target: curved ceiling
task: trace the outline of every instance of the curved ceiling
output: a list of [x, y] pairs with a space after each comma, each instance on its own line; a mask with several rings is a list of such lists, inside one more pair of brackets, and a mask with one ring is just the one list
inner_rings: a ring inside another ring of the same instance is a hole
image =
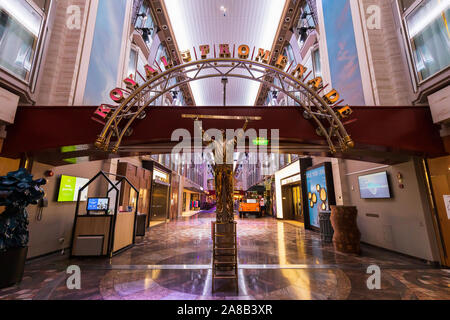
[[[233, 43], [236, 47], [244, 43], [251, 48], [255, 47], [270, 50], [274, 42], [280, 20], [285, 6], [286, 0], [181, 0], [166, 0], [164, 1], [179, 50], [190, 50], [193, 58], [196, 59], [192, 48], [195, 47], [198, 55], [200, 45], [209, 44], [211, 48], [210, 57], [214, 57], [213, 45], [215, 45], [218, 55], [218, 44], [230, 44], [230, 50], [233, 51]], [[190, 84], [197, 106], [223, 106], [223, 85], [220, 78], [196, 81]], [[227, 87], [227, 106], [245, 106], [254, 105], [260, 84], [255, 82], [241, 79], [229, 79]], [[221, 7], [226, 9], [225, 14]]]

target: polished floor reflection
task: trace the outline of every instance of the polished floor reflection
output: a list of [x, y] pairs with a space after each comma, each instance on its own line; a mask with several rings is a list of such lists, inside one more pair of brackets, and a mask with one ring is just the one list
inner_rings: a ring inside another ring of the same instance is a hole
[[[195, 216], [152, 227], [145, 238], [139, 239], [135, 247], [110, 259], [69, 259], [64, 254], [34, 260], [27, 263], [23, 282], [18, 286], [0, 290], [0, 299], [181, 299], [185, 300], [204, 299], [450, 299], [450, 270], [438, 269], [418, 260], [369, 246], [362, 246], [362, 256], [342, 254], [334, 251], [332, 245], [322, 243], [318, 234], [308, 231], [297, 225], [268, 218], [238, 220], [239, 266], [239, 295], [235, 293], [232, 282], [218, 280], [216, 286], [219, 290], [213, 295], [211, 291], [211, 263], [212, 241], [210, 240], [212, 213], [203, 212]], [[78, 265], [82, 269], [81, 290], [68, 290], [66, 283], [68, 276], [65, 271], [69, 265]], [[367, 267], [375, 264], [381, 268], [381, 290], [369, 290], [367, 286]]]

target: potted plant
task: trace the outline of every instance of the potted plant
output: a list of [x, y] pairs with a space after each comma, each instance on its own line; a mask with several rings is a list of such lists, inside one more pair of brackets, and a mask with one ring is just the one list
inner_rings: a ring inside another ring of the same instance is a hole
[[27, 256], [29, 236], [28, 227], [28, 215], [26, 207], [31, 204], [36, 204], [44, 197], [44, 192], [41, 186], [47, 183], [45, 179], [32, 180], [33, 176], [27, 172], [27, 170], [22, 168], [17, 171], [11, 172], [4, 176], [0, 177], [0, 206], [7, 207], [0, 215], [0, 288], [8, 287], [20, 282], [23, 276], [25, 262]]

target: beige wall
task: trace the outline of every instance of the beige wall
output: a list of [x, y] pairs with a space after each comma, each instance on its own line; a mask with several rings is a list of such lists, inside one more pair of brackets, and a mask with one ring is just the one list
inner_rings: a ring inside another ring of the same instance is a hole
[[[80, 57], [87, 16], [88, 0], [65, 0], [54, 2], [53, 12], [49, 26], [49, 36], [45, 53], [38, 80], [37, 94], [36, 101], [37, 105], [61, 105], [59, 106], [73, 105], [74, 94], [80, 61]], [[72, 5], [76, 5], [80, 7], [81, 11], [81, 29], [69, 29], [67, 26], [67, 8]]]
[[[391, 0], [351, 0], [354, 8], [352, 12], [354, 21], [356, 40], [358, 47], [361, 70], [367, 70], [363, 81], [370, 81], [365, 88], [366, 91], [371, 90], [375, 105], [411, 105], [414, 98], [414, 93], [412, 89], [412, 84], [408, 67], [398, 35], [400, 26], [397, 25], [395, 17], [395, 8]], [[367, 9], [373, 5], [379, 6], [381, 10], [381, 29], [368, 29], [366, 22], [370, 16]]]
[[[29, 224], [30, 238], [28, 256], [29, 258], [42, 255], [70, 247], [71, 237], [76, 203], [72, 202], [64, 203], [56, 201], [59, 188], [59, 178], [62, 174], [91, 179], [103, 168], [103, 161], [96, 161], [80, 164], [57, 167], [53, 167], [43, 164], [35, 162], [32, 169], [32, 173], [35, 179], [43, 177], [46, 170], [52, 170], [55, 176], [47, 178], [48, 182], [44, 187], [48, 201], [48, 207], [43, 209], [42, 221], [37, 221], [36, 217], [38, 209], [36, 205], [28, 207], [30, 226]], [[97, 192], [99, 188], [100, 184], [95, 182], [89, 186], [88, 197], [98, 196]], [[81, 202], [80, 213], [82, 213], [86, 202]]]
[[[410, 106], [415, 99], [411, 77], [402, 42], [399, 36], [400, 28], [393, 3], [394, 0], [350, 0], [356, 42], [366, 105], [381, 105], [392, 106], [401, 105]], [[321, 59], [323, 78], [326, 83], [331, 83], [331, 79], [326, 38], [326, 33], [322, 8], [323, 0], [317, 0], [319, 24], [319, 33], [318, 40], [321, 53]], [[381, 28], [377, 29], [369, 29], [366, 22], [371, 16], [367, 9], [374, 4], [380, 8]]]
[[[378, 164], [348, 160], [343, 163], [341, 175], [344, 188], [347, 188], [348, 199], [344, 199], [345, 204], [356, 206], [358, 210], [358, 226], [362, 235], [361, 241], [398, 252], [430, 261], [439, 261], [439, 254], [426, 195], [424, 184], [418, 165], [414, 161], [392, 166], [385, 166]], [[393, 196], [391, 199], [361, 199], [358, 184], [358, 176], [387, 170], [390, 176], [391, 192]], [[401, 189], [397, 180], [397, 173], [402, 173], [405, 188]], [[370, 217], [366, 214], [375, 214], [379, 217]]]
[[[313, 157], [313, 166], [325, 162], [331, 162], [332, 166], [336, 200], [337, 205], [343, 205], [356, 206], [358, 210], [358, 226], [362, 235], [361, 241], [380, 247], [430, 261], [439, 261], [439, 253], [433, 226], [431, 212], [429, 208], [425, 185], [420, 169], [414, 160], [402, 164], [391, 166], [367, 162], [319, 157]], [[358, 176], [386, 171], [390, 174], [391, 192], [394, 196], [390, 199], [360, 199]], [[405, 189], [400, 189], [397, 179], [399, 171], [403, 177]], [[378, 218], [366, 216], [369, 214], [374, 214], [380, 216]]]

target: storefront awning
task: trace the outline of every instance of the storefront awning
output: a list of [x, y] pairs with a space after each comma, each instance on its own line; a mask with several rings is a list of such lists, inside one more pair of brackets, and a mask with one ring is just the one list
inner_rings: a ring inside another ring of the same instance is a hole
[[[328, 146], [317, 134], [314, 126], [299, 112], [297, 107], [276, 108], [258, 107], [182, 107], [154, 107], [146, 109], [147, 117], [133, 126], [133, 134], [126, 139], [115, 155], [94, 147], [94, 143], [105, 126], [90, 119], [98, 106], [19, 106], [17, 110], [14, 124], [8, 126], [8, 133], [1, 151], [1, 156], [17, 159], [23, 154], [32, 155], [35, 161], [53, 165], [66, 165], [70, 163], [108, 159], [112, 157], [128, 157], [141, 155], [171, 153], [176, 143], [170, 140], [172, 132], [178, 128], [192, 128], [192, 119], [182, 118], [182, 114], [246, 116], [250, 115], [261, 117], [262, 121], [255, 121], [251, 128], [256, 130], [265, 129], [279, 129], [280, 150], [288, 150], [320, 156], [328, 154]], [[429, 107], [407, 106], [384, 107], [378, 106], [351, 106], [353, 110], [352, 117], [358, 121], [348, 125], [348, 131], [355, 143], [355, 147], [344, 154], [328, 155], [351, 159], [388, 164], [400, 163], [409, 160], [411, 156], [430, 157], [437, 157], [445, 154], [445, 148], [438, 128], [433, 123]], [[206, 121], [202, 124], [204, 130], [212, 128], [233, 128], [237, 125], [235, 120]]]
[[260, 185], [257, 185], [253, 186], [246, 191], [248, 192], [264, 192], [266, 191], [265, 186]]
[[185, 185], [184, 189], [185, 189], [192, 192], [199, 193], [204, 193], [204, 191], [198, 188], [190, 186], [191, 187], [186, 187]]

